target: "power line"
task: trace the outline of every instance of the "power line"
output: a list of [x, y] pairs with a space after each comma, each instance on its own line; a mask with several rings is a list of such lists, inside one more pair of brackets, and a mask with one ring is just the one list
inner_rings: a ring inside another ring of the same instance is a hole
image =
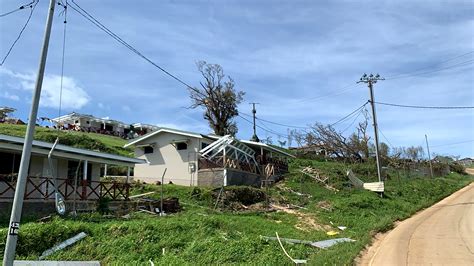
[[188, 88], [192, 89], [193, 87], [188, 84], [176, 76], [172, 74], [144, 55], [135, 48], [105, 26], [88, 12], [81, 7], [73, 0], [71, 1], [76, 7], [70, 4], [70, 7], [80, 15], [85, 18], [94, 25], [121, 44], [140, 57], [164, 73], [180, 83]]
[[358, 111], [359, 111], [366, 106], [369, 102], [368, 100], [367, 102], [362, 105], [347, 115], [340, 119], [334, 123], [330, 124], [331, 127], [347, 119], [353, 115]]
[[357, 87], [357, 85], [355, 85], [352, 83], [351, 83], [337, 90], [339, 91], [328, 94], [314, 97], [300, 100], [300, 101], [297, 102], [304, 102], [313, 101], [329, 97], [333, 96], [337, 96], [345, 93]]
[[[39, 1], [40, 0], [35, 0], [30, 3], [26, 5], [21, 6], [18, 10], [24, 9], [25, 7], [29, 7], [30, 9], [30, 13], [25, 23], [21, 29], [17, 37], [14, 41], [10, 47], [8, 51], [2, 60], [0, 64], [1, 67], [5, 62], [8, 57], [12, 51], [14, 47], [18, 41], [21, 37], [28, 24], [33, 14], [33, 12], [35, 8]], [[13, 13], [11, 10], [9, 14]]]
[[428, 106], [410, 105], [406, 105], [389, 103], [379, 102], [374, 102], [374, 103], [382, 105], [398, 107], [407, 108], [426, 109], [474, 109], [474, 106]]
[[[284, 134], [278, 133], [269, 129], [267, 129], [257, 124], [256, 125], [257, 127], [265, 131], [266, 132], [270, 133], [277, 136], [285, 138], [289, 138], [287, 137], [289, 136]], [[239, 114], [238, 116], [247, 122], [253, 125], [253, 122], [244, 117]]]
[[464, 61], [459, 63], [441, 68], [436, 69], [429, 71], [417, 73], [409, 74], [398, 76], [387, 78], [387, 80], [392, 80], [397, 79], [410, 77], [424, 75], [450, 69], [464, 66], [468, 65], [474, 62], [474, 58], [470, 60]]
[[11, 11], [1, 14], [0, 13], [0, 17], [4, 17], [11, 14], [24, 9], [27, 7], [30, 7], [31, 8], [34, 3], [40, 1], [38, 0], [34, 0], [29, 3], [21, 6]]
[[[255, 118], [258, 120], [263, 121], [268, 123], [285, 127], [294, 128], [306, 129], [310, 127], [308, 127], [298, 126], [282, 124], [282, 123], [273, 122], [268, 120], [257, 117]], [[254, 117], [251, 115], [243, 112], [239, 112], [239, 113], [249, 117]]]
[[[422, 73], [415, 73], [424, 70], [433, 68], [432, 67], [432, 66], [420, 68], [416, 70], [409, 72], [407, 72], [385, 78], [388, 80], [402, 78], [408, 77], [416, 75], [421, 75], [436, 72], [454, 67], [455, 66], [471, 61], [469, 59], [468, 61], [462, 62], [454, 65], [439, 69]], [[464, 53], [460, 55], [450, 58], [441, 62], [437, 63], [437, 65], [441, 65], [443, 64], [454, 60], [474, 53], [474, 51], [469, 51], [471, 52]]]
[[474, 142], [474, 138], [473, 140], [469, 140], [458, 142], [445, 144], [437, 145], [431, 145], [432, 149], [434, 147], [438, 147], [449, 146], [461, 144], [467, 143]]
[[348, 126], [341, 131], [340, 134], [342, 134], [352, 126], [357, 120], [364, 111], [364, 109], [362, 109], [357, 113], [357, 117], [356, 115], [354, 119], [349, 125], [350, 126]]

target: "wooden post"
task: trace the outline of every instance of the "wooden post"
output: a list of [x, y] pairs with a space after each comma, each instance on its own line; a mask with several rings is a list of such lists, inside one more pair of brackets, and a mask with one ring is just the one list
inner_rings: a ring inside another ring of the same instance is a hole
[[88, 164], [88, 160], [85, 160], [83, 164], [83, 171], [82, 188], [82, 200], [86, 200], [87, 198], [87, 180]]

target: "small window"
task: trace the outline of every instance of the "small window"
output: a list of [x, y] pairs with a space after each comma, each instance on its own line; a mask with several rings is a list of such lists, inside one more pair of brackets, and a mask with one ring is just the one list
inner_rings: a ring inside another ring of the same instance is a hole
[[176, 143], [176, 149], [179, 150], [186, 150], [187, 148], [187, 143], [183, 142], [178, 142], [180, 143]]
[[86, 121], [86, 124], [90, 124], [90, 121]]
[[75, 120], [76, 125], [78, 122], [79, 124], [79, 120]]
[[201, 149], [203, 149], [209, 145], [208, 143], [203, 143], [205, 142], [201, 143]]
[[154, 152], [154, 151], [153, 147], [149, 146], [145, 146], [144, 149], [144, 153], [146, 154], [150, 154]]

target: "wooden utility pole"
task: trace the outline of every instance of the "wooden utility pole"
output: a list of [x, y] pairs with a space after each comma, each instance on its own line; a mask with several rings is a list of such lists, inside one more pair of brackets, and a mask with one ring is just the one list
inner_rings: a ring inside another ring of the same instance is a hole
[[37, 120], [37, 116], [46, 62], [54, 11], [56, 2], [55, 0], [50, 0], [50, 1], [43, 42], [38, 70], [29, 117], [21, 158], [20, 167], [15, 192], [6, 244], [3, 261], [3, 266], [9, 266], [13, 265], [20, 227], [20, 223], [28, 173], [33, 139], [35, 128], [35, 121]]
[[432, 179], [434, 177], [433, 173], [433, 169], [431, 159], [429, 147], [427, 135], [425, 133], [425, 137], [427, 149], [429, 162], [430, 168], [430, 173]]
[[253, 135], [251, 139], [251, 141], [257, 142], [261, 142], [260, 141], [256, 133], [256, 109], [255, 105], [259, 103], [249, 103], [253, 105], [252, 113], [253, 115]]
[[379, 152], [379, 142], [378, 129], [374, 96], [373, 89], [373, 84], [374, 84], [379, 80], [384, 80], [384, 78], [381, 78], [379, 74], [374, 75], [372, 74], [368, 75], [364, 74], [357, 83], [367, 83], [369, 88], [370, 98], [371, 107], [372, 111], [373, 123], [375, 139], [375, 144], [376, 158], [377, 170], [378, 178], [379, 182], [382, 182], [381, 173], [381, 162]]

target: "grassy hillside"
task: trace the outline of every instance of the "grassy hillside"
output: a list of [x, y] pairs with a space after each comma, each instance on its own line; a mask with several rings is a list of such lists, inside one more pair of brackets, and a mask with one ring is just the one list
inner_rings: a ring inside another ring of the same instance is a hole
[[[74, 147], [121, 155], [124, 156], [133, 157], [133, 150], [123, 148], [127, 141], [118, 137], [117, 137], [94, 133], [89, 133], [70, 131], [59, 131], [60, 143]], [[20, 125], [0, 124], [0, 134], [21, 137], [25, 137], [26, 125]], [[35, 140], [39, 140], [53, 143], [58, 135], [58, 131], [52, 129], [41, 127], [36, 127], [35, 132]]]
[[[284, 255], [277, 242], [263, 240], [260, 236], [275, 236], [276, 231], [282, 237], [316, 241], [338, 237], [349, 237], [357, 241], [352, 243], [343, 243], [324, 250], [297, 244], [283, 244], [293, 258], [308, 259], [309, 265], [338, 264], [350, 264], [369, 241], [374, 233], [390, 229], [394, 221], [406, 218], [418, 210], [429, 206], [474, 180], [470, 176], [451, 174], [443, 178], [429, 179], [399, 179], [386, 181], [386, 195], [383, 199], [371, 191], [350, 189], [340, 173], [346, 166], [338, 163], [295, 160], [290, 164], [291, 172], [284, 181], [271, 188], [269, 195], [273, 204], [278, 206], [297, 205], [301, 207], [285, 211], [267, 211], [254, 205], [239, 209], [240, 204], [223, 204], [219, 210], [213, 210], [214, 200], [209, 189], [196, 189], [174, 185], [165, 185], [165, 197], [177, 196], [184, 207], [182, 212], [164, 217], [159, 217], [141, 213], [132, 213], [130, 219], [104, 217], [98, 214], [82, 215], [78, 218], [64, 217], [55, 217], [51, 222], [43, 223], [30, 222], [22, 225], [18, 253], [20, 258], [36, 259], [47, 248], [82, 231], [90, 235], [79, 243], [53, 255], [49, 259], [68, 260], [99, 260], [105, 265], [148, 265], [149, 258], [157, 265], [198, 265], [217, 264], [292, 265], [291, 261]], [[330, 191], [298, 173], [299, 166], [314, 165], [333, 179], [334, 185], [342, 189], [338, 192]], [[159, 187], [152, 185], [136, 185], [132, 191], [136, 194], [151, 191], [159, 191]], [[8, 222], [5, 218], [0, 224], [0, 235], [6, 236]], [[370, 171], [372, 165], [359, 165], [359, 172]], [[339, 235], [330, 237], [325, 233], [330, 230], [339, 231]], [[5, 246], [3, 237], [0, 241], [0, 254]], [[337, 230], [337, 225], [347, 226], [346, 231]], [[158, 199], [159, 192], [150, 197]], [[295, 191], [305, 194], [300, 197]]]

